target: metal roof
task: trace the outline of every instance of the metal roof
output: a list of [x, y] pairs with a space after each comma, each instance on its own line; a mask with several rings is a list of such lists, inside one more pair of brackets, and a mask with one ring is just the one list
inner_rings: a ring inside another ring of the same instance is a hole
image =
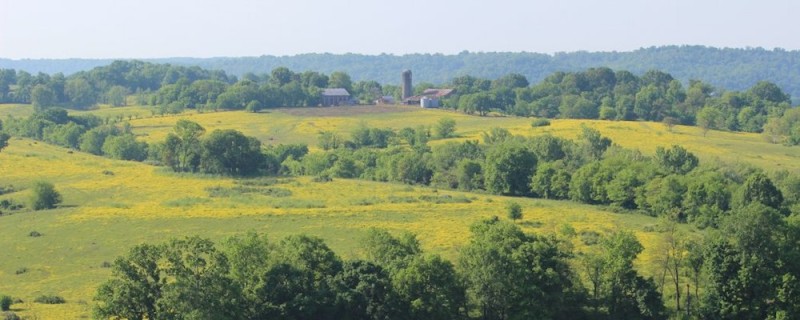
[[322, 91], [321, 95], [326, 96], [350, 96], [350, 95], [346, 89], [342, 88], [327, 88]]

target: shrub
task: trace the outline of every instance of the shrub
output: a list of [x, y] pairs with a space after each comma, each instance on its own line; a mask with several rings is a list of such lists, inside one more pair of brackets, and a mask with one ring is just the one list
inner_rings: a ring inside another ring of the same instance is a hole
[[581, 240], [585, 245], [589, 245], [590, 246], [599, 243], [600, 239], [600, 234], [594, 231], [582, 231], [578, 234]]
[[507, 209], [509, 219], [511, 219], [515, 221], [521, 219], [522, 217], [522, 208], [520, 204], [516, 202], [512, 202], [508, 204]]
[[35, 298], [33, 302], [44, 304], [61, 304], [66, 303], [66, 301], [63, 297], [55, 295], [42, 295], [40, 296]]
[[0, 195], [12, 193], [17, 191], [12, 184], [7, 186], [0, 186]]
[[28, 269], [25, 267], [20, 267], [22, 268], [18, 268], [15, 272], [16, 275], [20, 275], [28, 272]]
[[33, 187], [33, 195], [31, 201], [31, 207], [35, 210], [39, 210], [50, 209], [54, 208], [57, 204], [62, 202], [62, 196], [55, 189], [54, 185], [48, 182], [36, 182]]
[[35, 231], [31, 231], [29, 234], [30, 237], [39, 237], [43, 235], [39, 232], [34, 230]]
[[548, 126], [551, 124], [549, 120], [545, 118], [537, 118], [533, 120], [531, 124], [532, 127], [539, 127]]
[[12, 200], [4, 199], [0, 201], [0, 208], [10, 210], [17, 210], [23, 208], [23, 204], [16, 203]]
[[5, 320], [19, 320], [21, 319], [19, 316], [12, 312], [4, 312], [0, 313], [0, 319]]
[[0, 295], [0, 311], [6, 311], [10, 310], [10, 307], [13, 301], [11, 297], [6, 295], [2, 295], [1, 297]]

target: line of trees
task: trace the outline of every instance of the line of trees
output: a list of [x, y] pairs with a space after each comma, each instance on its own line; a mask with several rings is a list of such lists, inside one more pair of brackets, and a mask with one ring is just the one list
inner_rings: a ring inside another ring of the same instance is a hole
[[666, 319], [666, 312], [653, 281], [640, 277], [633, 266], [633, 261], [642, 247], [632, 233], [615, 233], [601, 243], [603, 254], [592, 257], [605, 268], [597, 275], [602, 278], [592, 297], [587, 294], [576, 271], [571, 267], [572, 251], [562, 238], [523, 233], [516, 224], [495, 219], [475, 223], [471, 228], [473, 236], [463, 249], [455, 264], [437, 255], [425, 253], [414, 235], [406, 233], [395, 236], [383, 230], [371, 229], [363, 242], [363, 259], [343, 260], [320, 239], [308, 236], [289, 236], [276, 243], [253, 233], [228, 239], [219, 247], [209, 240], [195, 237], [181, 239], [158, 245], [143, 244], [132, 248], [129, 254], [115, 260], [112, 271], [114, 278], [101, 285], [97, 291], [95, 315], [104, 318], [149, 319], [173, 318], [254, 319], [454, 319], [578, 319], [593, 318]]
[[126, 124], [105, 124], [95, 116], [70, 117], [63, 109], [51, 108], [24, 119], [8, 118], [3, 124], [3, 130], [13, 135], [33, 138], [99, 155], [105, 155], [116, 159], [142, 161], [167, 166], [178, 172], [199, 172], [237, 176], [266, 175], [318, 175], [420, 184], [463, 190], [482, 190], [497, 194], [555, 199], [568, 199], [589, 204], [607, 205], [622, 210], [631, 210], [654, 216], [669, 216], [675, 221], [695, 223], [699, 226], [715, 226], [720, 218], [733, 209], [758, 201], [787, 215], [800, 207], [800, 176], [786, 172], [775, 173], [770, 177], [755, 168], [718, 165], [700, 165], [697, 157], [681, 147], [659, 148], [653, 157], [618, 147], [594, 129], [584, 127], [578, 140], [573, 141], [548, 135], [527, 138], [511, 135], [506, 129], [494, 128], [484, 133], [482, 145], [476, 141], [450, 142], [433, 149], [428, 146], [428, 140], [454, 136], [455, 124], [451, 119], [442, 119], [432, 130], [428, 127], [406, 128], [399, 130], [372, 128], [363, 125], [355, 128], [348, 140], [334, 132], [320, 132], [319, 145], [325, 151], [309, 154], [306, 145], [281, 145], [262, 148], [260, 141], [235, 130], [216, 130], [208, 134], [199, 124], [186, 120], [179, 120], [174, 130], [164, 141], [153, 144], [138, 141]]
[[329, 131], [320, 134], [320, 148], [328, 151], [281, 159], [277, 173], [291, 175], [328, 176], [419, 184], [471, 191], [482, 191], [498, 194], [574, 201], [655, 216], [663, 216], [678, 222], [689, 222], [701, 227], [716, 227], [721, 219], [735, 209], [758, 203], [773, 208], [785, 216], [800, 209], [800, 176], [784, 171], [772, 173], [771, 177], [759, 169], [743, 165], [701, 164], [696, 156], [682, 147], [658, 148], [654, 156], [646, 156], [637, 151], [618, 147], [596, 130], [585, 127], [576, 141], [546, 135], [533, 137], [512, 136], [506, 129], [495, 128], [483, 134], [484, 144], [476, 141], [449, 142], [432, 149], [428, 145], [428, 140], [437, 138], [428, 127], [407, 128], [397, 131], [362, 126], [354, 130], [349, 140]]
[[207, 70], [199, 68], [147, 63], [139, 61], [115, 61], [110, 65], [74, 74], [67, 77], [59, 73], [52, 75], [41, 73], [35, 75], [11, 69], [0, 69], [0, 103], [31, 103], [37, 112], [53, 106], [80, 109], [89, 109], [99, 102], [115, 106], [127, 106], [129, 97], [133, 96], [138, 104], [154, 106], [153, 113], [178, 113], [186, 109], [212, 110], [225, 109], [229, 110], [246, 109], [254, 112], [264, 108], [271, 108], [283, 106], [315, 106], [319, 104], [321, 88], [334, 87], [347, 89], [355, 99], [369, 104], [383, 94], [381, 85], [374, 81], [353, 82], [348, 74], [341, 72], [334, 72], [328, 75], [312, 71], [296, 73], [284, 67], [276, 68], [269, 73], [258, 74], [246, 73], [239, 79], [217, 70]]
[[[728, 91], [697, 80], [688, 81], [688, 87], [668, 73], [651, 69], [639, 76], [627, 71], [600, 67], [578, 72], [554, 72], [538, 83], [531, 84], [523, 74], [511, 73], [493, 80], [477, 78], [469, 75], [456, 77], [442, 86], [455, 88], [455, 94], [444, 101], [444, 106], [468, 113], [484, 115], [492, 111], [511, 115], [556, 118], [660, 121], [671, 124], [697, 125], [706, 130], [714, 129], [753, 132], [767, 132], [770, 141], [791, 144], [800, 144], [800, 127], [796, 111], [789, 114], [792, 98], [772, 82], [760, 81], [745, 91]], [[118, 107], [127, 103], [129, 95], [134, 95], [137, 104], [152, 105], [154, 114], [179, 113], [186, 109], [209, 110], [245, 110], [256, 112], [262, 109], [286, 106], [319, 106], [321, 88], [346, 88], [357, 101], [367, 104], [384, 95], [392, 95], [399, 100], [399, 87], [368, 80], [354, 82], [346, 72], [334, 72], [329, 75], [313, 71], [297, 73], [285, 67], [274, 68], [270, 73], [245, 73], [238, 79], [221, 71], [211, 71], [200, 68], [153, 64], [139, 61], [116, 61], [109, 65], [69, 76], [40, 74], [34, 76], [22, 71], [0, 69], [0, 102], [31, 103], [38, 112], [53, 106], [76, 108], [89, 108], [100, 101]], [[435, 85], [430, 83], [420, 83], [415, 88], [416, 94]]]
[[459, 76], [447, 85], [456, 88], [456, 94], [445, 101], [445, 106], [469, 113], [485, 114], [492, 111], [521, 116], [534, 116], [552, 118], [660, 121], [676, 124], [695, 125], [708, 129], [754, 132], [762, 132], [769, 119], [782, 117], [791, 107], [791, 97], [773, 83], [762, 81], [743, 92], [727, 91], [696, 80], [690, 81], [688, 88], [669, 74], [659, 71], [649, 71], [638, 77], [629, 71], [614, 71], [608, 68], [591, 68], [582, 72], [555, 72], [539, 83], [529, 86], [527, 79], [519, 74], [509, 74], [494, 80], [481, 79], [470, 76]]
[[[720, 230], [709, 233], [704, 239], [687, 237], [669, 224], [664, 224], [665, 248], [658, 261], [664, 269], [661, 280], [643, 277], [634, 266], [634, 261], [644, 248], [632, 232], [614, 232], [604, 236], [584, 252], [574, 252], [570, 244], [575, 232], [568, 225], [557, 235], [524, 234], [517, 224], [495, 218], [478, 222], [471, 226], [472, 237], [461, 249], [454, 263], [434, 254], [425, 253], [414, 235], [407, 233], [393, 235], [383, 230], [371, 229], [362, 242], [362, 258], [343, 260], [319, 238], [303, 235], [286, 237], [276, 243], [253, 233], [226, 239], [219, 247], [207, 239], [192, 237], [155, 245], [145, 244], [136, 246], [113, 263], [112, 278], [97, 288], [95, 315], [102, 318], [153, 319], [211, 318], [216, 319], [523, 319], [665, 319], [671, 315], [694, 319], [792, 319], [800, 309], [797, 253], [800, 225], [796, 219], [785, 219], [775, 210], [760, 204], [754, 204], [731, 213], [724, 219]], [[666, 309], [661, 293], [666, 285], [674, 285], [675, 309]]]

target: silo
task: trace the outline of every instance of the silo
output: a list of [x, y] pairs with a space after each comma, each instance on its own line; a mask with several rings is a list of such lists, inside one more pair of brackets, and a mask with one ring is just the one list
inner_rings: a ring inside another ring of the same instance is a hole
[[404, 100], [412, 96], [412, 74], [410, 70], [406, 70], [402, 72], [402, 100]]

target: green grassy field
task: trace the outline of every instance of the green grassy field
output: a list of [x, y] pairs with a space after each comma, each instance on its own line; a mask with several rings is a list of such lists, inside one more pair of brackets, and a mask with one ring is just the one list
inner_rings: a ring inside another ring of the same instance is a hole
[[[0, 186], [13, 185], [20, 191], [0, 196], [0, 200], [27, 201], [29, 187], [37, 180], [50, 180], [63, 195], [65, 202], [60, 209], [36, 212], [21, 212], [0, 217], [0, 292], [26, 301], [12, 306], [19, 315], [42, 319], [89, 318], [95, 287], [110, 276], [110, 269], [103, 266], [135, 244], [161, 242], [173, 237], [199, 235], [217, 240], [247, 231], [263, 232], [276, 239], [290, 234], [305, 233], [322, 237], [336, 252], [345, 257], [361, 257], [359, 241], [369, 227], [415, 232], [426, 250], [454, 258], [469, 235], [468, 226], [478, 220], [496, 215], [504, 217], [507, 201], [517, 201], [524, 207], [524, 217], [520, 224], [528, 232], [555, 233], [568, 223], [578, 232], [591, 231], [602, 233], [620, 229], [633, 230], [646, 249], [637, 261], [640, 271], [651, 276], [656, 273], [655, 259], [662, 235], [652, 230], [657, 220], [640, 215], [610, 213], [603, 208], [574, 203], [533, 199], [517, 199], [483, 194], [448, 191], [425, 187], [340, 179], [326, 183], [315, 182], [306, 177], [283, 179], [268, 188], [278, 192], [242, 193], [230, 192], [240, 181], [215, 176], [174, 174], [164, 169], [140, 163], [111, 160], [29, 140], [13, 138], [9, 146], [0, 153]], [[768, 144], [757, 135], [719, 132], [710, 132], [706, 138], [697, 128], [679, 126], [669, 133], [664, 126], [656, 123], [555, 120], [550, 127], [531, 128], [530, 119], [477, 117], [446, 111], [401, 107], [394, 109], [369, 109], [365, 106], [337, 109], [285, 109], [261, 113], [227, 112], [131, 119], [135, 134], [150, 142], [162, 139], [178, 119], [187, 118], [200, 123], [208, 130], [232, 128], [257, 137], [265, 143], [315, 143], [319, 130], [333, 130], [345, 134], [361, 123], [374, 127], [400, 128], [434, 124], [441, 116], [456, 119], [459, 139], [477, 139], [482, 132], [492, 127], [504, 127], [516, 134], [533, 135], [545, 133], [568, 137], [577, 136], [581, 122], [596, 128], [619, 144], [651, 153], [658, 146], [683, 145], [704, 159], [742, 160], [770, 170], [780, 168], [800, 170], [800, 149]], [[68, 303], [54, 306], [31, 303], [40, 294], [56, 294], [64, 297]], [[0, 106], [0, 115], [25, 112], [21, 106]], [[576, 237], [572, 240], [578, 250], [591, 250]], [[146, 107], [114, 108], [138, 111], [145, 117]], [[102, 108], [93, 112], [124, 112]], [[33, 230], [42, 233], [40, 237], [28, 236]]]

